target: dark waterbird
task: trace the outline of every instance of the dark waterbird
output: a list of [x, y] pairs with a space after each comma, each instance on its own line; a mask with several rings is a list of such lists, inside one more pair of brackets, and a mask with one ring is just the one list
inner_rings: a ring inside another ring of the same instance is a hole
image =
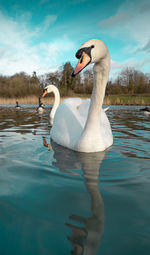
[[22, 108], [21, 107], [18, 103], [18, 101], [16, 101], [16, 106], [14, 107], [18, 110]]
[[146, 116], [150, 116], [150, 107], [146, 107], [139, 110], [142, 111], [143, 111]]

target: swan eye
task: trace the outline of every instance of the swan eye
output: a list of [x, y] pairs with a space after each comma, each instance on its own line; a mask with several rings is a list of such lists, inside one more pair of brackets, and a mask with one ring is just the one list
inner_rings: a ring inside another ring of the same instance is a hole
[[94, 48], [96, 46], [92, 45], [91, 44], [91, 48]]

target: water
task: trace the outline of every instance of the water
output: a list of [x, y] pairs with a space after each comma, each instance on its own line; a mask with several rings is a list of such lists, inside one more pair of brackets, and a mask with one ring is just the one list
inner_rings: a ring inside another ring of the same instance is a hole
[[[43, 116], [39, 117], [35, 110], [35, 106], [24, 106], [20, 111], [16, 111], [12, 106], [6, 107], [0, 106], [0, 113], [0, 235], [0, 254], [5, 255], [67, 255], [71, 254], [82, 255], [149, 255], [150, 251], [150, 157], [150, 120], [139, 111], [140, 107], [130, 106], [111, 106], [107, 113], [111, 123], [114, 139], [114, 145], [105, 152], [88, 154], [72, 152], [50, 141], [48, 121], [49, 107]], [[52, 149], [43, 145], [43, 136], [47, 137], [46, 142], [52, 145]]]

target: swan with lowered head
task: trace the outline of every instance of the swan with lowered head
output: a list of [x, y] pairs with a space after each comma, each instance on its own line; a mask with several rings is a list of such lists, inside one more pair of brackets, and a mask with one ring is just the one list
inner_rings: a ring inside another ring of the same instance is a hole
[[94, 152], [103, 151], [112, 145], [113, 141], [113, 138], [111, 129], [110, 124], [105, 112], [102, 108], [103, 101], [110, 68], [110, 58], [107, 46], [102, 41], [97, 39], [93, 39], [88, 41], [81, 45], [80, 49], [77, 51], [76, 56], [79, 60], [77, 65], [73, 73], [73, 77], [82, 70], [90, 63], [95, 63], [93, 68], [94, 76], [94, 84], [91, 98], [89, 107], [86, 107], [89, 105], [88, 100], [83, 101], [79, 98], [74, 98], [65, 99], [59, 106], [56, 112], [52, 129], [51, 130], [51, 137], [56, 143], [73, 150], [81, 152]]
[[60, 102], [60, 95], [59, 91], [57, 87], [51, 84], [52, 85], [48, 85], [44, 88], [43, 97], [47, 94], [49, 93], [53, 93], [54, 95], [54, 103], [51, 111], [49, 117], [50, 126], [54, 125], [53, 124], [55, 114]]
[[44, 105], [41, 101], [41, 98], [39, 96], [39, 107], [37, 109], [38, 114], [40, 114], [40, 115], [44, 113]]

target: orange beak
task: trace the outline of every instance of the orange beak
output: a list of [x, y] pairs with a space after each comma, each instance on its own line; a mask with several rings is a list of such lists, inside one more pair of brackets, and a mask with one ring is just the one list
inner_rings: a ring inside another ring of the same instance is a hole
[[74, 76], [84, 69], [90, 62], [91, 60], [89, 56], [89, 55], [84, 52], [83, 52], [81, 57], [78, 62], [76, 67], [72, 74], [72, 76]]
[[45, 89], [42, 96], [43, 97], [47, 94], [47, 90]]

